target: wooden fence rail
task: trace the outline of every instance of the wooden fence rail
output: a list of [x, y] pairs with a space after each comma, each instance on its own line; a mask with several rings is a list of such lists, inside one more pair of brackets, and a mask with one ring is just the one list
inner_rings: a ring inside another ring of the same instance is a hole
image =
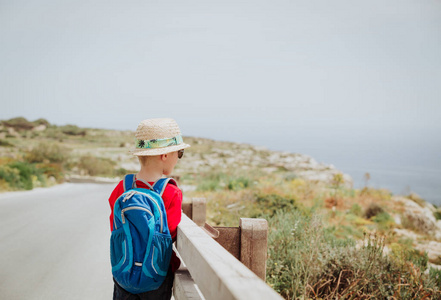
[[[204, 214], [202, 223], [202, 217], [193, 215], [199, 224], [192, 221], [187, 215], [183, 214], [181, 222], [178, 227], [177, 248], [179, 255], [185, 264], [185, 268], [180, 268], [176, 274], [173, 294], [176, 300], [187, 299], [227, 300], [232, 299], [284, 299], [264, 282], [261, 278], [265, 279], [265, 268], [267, 247], [266, 240], [267, 225], [265, 220], [240, 219], [240, 237], [239, 254], [234, 249], [230, 252], [221, 245], [222, 240], [216, 241], [216, 232], [222, 236], [222, 228], [213, 228], [202, 225], [205, 221], [205, 212], [200, 201], [198, 200], [193, 213], [198, 210]], [[183, 212], [191, 213], [186, 207]], [[237, 236], [238, 232], [228, 231], [233, 232], [233, 236]]]

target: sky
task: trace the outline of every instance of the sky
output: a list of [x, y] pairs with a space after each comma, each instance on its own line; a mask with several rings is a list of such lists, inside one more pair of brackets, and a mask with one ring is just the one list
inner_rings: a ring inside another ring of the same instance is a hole
[[[341, 147], [347, 147], [346, 156], [359, 151], [360, 145], [377, 145], [371, 151], [387, 151], [389, 142], [401, 146], [431, 144], [430, 161], [441, 147], [441, 0], [380, 0], [358, 1], [350, 0], [156, 1], [147, 0], [108, 1], [47, 1], [0, 0], [0, 119], [22, 116], [32, 121], [42, 117], [56, 125], [71, 124], [86, 127], [135, 130], [140, 120], [156, 117], [171, 117], [177, 120], [185, 135], [256, 144], [272, 149], [321, 155], [321, 160], [333, 160], [341, 154]], [[329, 155], [318, 154], [328, 148]]]

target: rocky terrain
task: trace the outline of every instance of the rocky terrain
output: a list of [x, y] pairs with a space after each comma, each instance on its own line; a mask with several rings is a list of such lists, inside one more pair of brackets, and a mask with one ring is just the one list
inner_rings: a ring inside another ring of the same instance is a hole
[[[11, 162], [29, 160], [29, 154], [40, 145], [49, 145], [53, 149], [59, 147], [65, 161], [56, 162], [43, 160], [32, 164], [44, 168], [59, 168], [66, 180], [79, 182], [103, 180], [107, 181], [118, 180], [124, 172], [135, 172], [138, 168], [137, 158], [128, 153], [133, 144], [133, 132], [123, 131], [79, 128], [73, 125], [55, 126], [42, 119], [32, 122], [19, 118], [0, 122], [0, 168], [10, 168]], [[183, 178], [183, 183], [188, 189], [194, 183], [184, 181], [190, 175], [217, 172], [259, 173], [263, 177], [281, 173], [286, 178], [299, 178], [328, 188], [336, 185], [352, 190], [352, 180], [350, 175], [342, 173], [332, 165], [318, 162], [308, 155], [295, 153], [271, 151], [264, 147], [192, 137], [184, 137], [184, 140], [193, 146], [185, 151], [184, 159], [180, 160], [174, 174]], [[429, 261], [434, 264], [441, 265], [441, 210], [414, 195], [408, 197], [393, 195], [387, 202], [381, 203], [393, 218], [392, 231], [396, 236], [412, 240], [415, 249], [428, 253]], [[80, 162], [90, 156], [99, 158], [98, 163], [110, 165], [110, 174], [94, 174]], [[5, 182], [0, 169], [0, 190], [6, 186]], [[55, 182], [54, 175], [47, 175], [51, 178], [45, 182]], [[332, 204], [327, 209], [339, 209], [337, 205]], [[119, 175], [112, 171], [119, 170]], [[57, 178], [58, 183], [64, 179]], [[370, 201], [376, 201], [371, 197]]]
[[[184, 137], [184, 140], [193, 146], [185, 150], [185, 158], [180, 161], [176, 168], [177, 174], [186, 174], [206, 172], [214, 169], [221, 170], [230, 170], [234, 169], [247, 171], [257, 169], [268, 174], [279, 171], [290, 172], [303, 179], [331, 184], [336, 174], [342, 174], [344, 183], [348, 188], [352, 187], [352, 179], [349, 174], [344, 174], [332, 165], [317, 162], [314, 158], [304, 154], [272, 151], [260, 146], [218, 141], [202, 138]], [[132, 145], [126, 145], [126, 153], [120, 153], [117, 159], [121, 167], [130, 170], [136, 170], [138, 167], [138, 162], [128, 153]]]
[[393, 216], [397, 225], [402, 225], [404, 219], [411, 224], [406, 224], [408, 229], [401, 228], [395, 228], [394, 231], [397, 235], [413, 240], [415, 248], [421, 251], [426, 251], [430, 262], [441, 266], [441, 220], [437, 220], [435, 217], [438, 211], [432, 204], [422, 200], [417, 201], [400, 196], [395, 196], [390, 199], [395, 202], [402, 212], [402, 217], [398, 215]]

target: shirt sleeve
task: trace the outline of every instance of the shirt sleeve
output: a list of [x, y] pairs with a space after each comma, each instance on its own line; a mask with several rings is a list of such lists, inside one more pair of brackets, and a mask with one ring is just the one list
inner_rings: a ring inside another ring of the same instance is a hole
[[167, 192], [168, 200], [166, 204], [166, 209], [168, 226], [172, 237], [172, 241], [176, 241], [177, 231], [177, 227], [181, 220], [182, 202], [182, 193], [179, 188], [175, 186], [169, 185], [170, 187]]
[[109, 203], [111, 211], [110, 218], [110, 226], [111, 232], [113, 229], [113, 213], [114, 205], [117, 199], [124, 191], [123, 182], [121, 181], [114, 189], [111, 194], [109, 198]]

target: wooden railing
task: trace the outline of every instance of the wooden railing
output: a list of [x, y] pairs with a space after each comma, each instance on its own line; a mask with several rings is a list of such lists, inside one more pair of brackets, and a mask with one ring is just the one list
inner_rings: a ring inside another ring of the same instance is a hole
[[177, 246], [178, 253], [184, 263], [176, 273], [173, 293], [175, 300], [188, 299], [226, 300], [231, 299], [281, 299], [283, 298], [264, 282], [266, 266], [267, 240], [267, 233], [268, 229], [266, 220], [241, 218], [239, 227], [212, 227], [205, 223], [205, 205], [203, 199], [195, 199], [192, 203], [182, 205], [184, 213], [178, 227]]

